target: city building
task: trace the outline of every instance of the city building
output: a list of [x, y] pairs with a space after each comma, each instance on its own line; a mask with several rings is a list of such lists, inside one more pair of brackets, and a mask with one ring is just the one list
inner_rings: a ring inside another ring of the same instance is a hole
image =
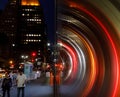
[[[21, 56], [25, 55], [29, 56], [27, 60], [31, 61], [31, 59], [39, 58], [40, 59], [43, 61], [44, 61], [46, 47], [47, 41], [46, 29], [45, 25], [44, 18], [43, 10], [40, 4], [39, 0], [9, 0], [7, 5], [0, 17], [0, 37], [3, 38], [4, 38], [5, 43], [2, 44], [0, 53], [0, 57], [7, 59], [12, 59], [17, 63], [18, 63], [22, 60], [26, 60], [24, 58], [22, 59], [21, 60]], [[33, 54], [33, 53], [35, 53], [34, 57]], [[35, 58], [32, 58], [33, 57]]]

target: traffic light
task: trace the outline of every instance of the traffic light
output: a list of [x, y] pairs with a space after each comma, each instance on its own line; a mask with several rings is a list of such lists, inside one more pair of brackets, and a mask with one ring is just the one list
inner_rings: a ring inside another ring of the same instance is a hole
[[32, 52], [32, 57], [35, 57], [36, 56], [36, 52]]

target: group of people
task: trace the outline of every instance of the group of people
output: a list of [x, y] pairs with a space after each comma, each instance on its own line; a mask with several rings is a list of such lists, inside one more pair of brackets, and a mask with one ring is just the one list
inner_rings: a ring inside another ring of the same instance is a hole
[[[26, 80], [27, 79], [25, 74], [24, 74], [22, 70], [19, 70], [19, 72], [16, 79], [17, 91], [17, 97], [20, 97], [20, 92], [22, 92], [22, 97], [24, 97], [24, 91]], [[3, 93], [3, 97], [5, 97], [5, 96], [7, 92], [7, 96], [10, 97], [10, 90], [12, 86], [13, 82], [12, 84], [12, 79], [9, 74], [10, 73], [6, 72], [5, 77], [2, 82], [2, 86], [1, 86]]]

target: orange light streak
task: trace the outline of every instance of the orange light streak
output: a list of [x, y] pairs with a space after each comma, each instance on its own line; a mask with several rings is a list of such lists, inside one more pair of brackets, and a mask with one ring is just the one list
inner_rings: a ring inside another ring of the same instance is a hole
[[[74, 34], [75, 32], [75, 36], [76, 35], [80, 38], [83, 43], [84, 45], [85, 43], [84, 47], [85, 45], [88, 50], [89, 54], [90, 58], [89, 56], [90, 60], [90, 66], [91, 70], [89, 76], [90, 74], [89, 79], [89, 80], [86, 87], [85, 86], [85, 90], [82, 96], [82, 97], [86, 97], [92, 88], [92, 87], [94, 84], [96, 77], [98, 73], [96, 72], [98, 72], [98, 68], [97, 63], [95, 52], [93, 51], [91, 46], [90, 45], [87, 41], [88, 40], [86, 40], [79, 34], [73, 30], [69, 28], [69, 30], [73, 32]], [[104, 67], [101, 68], [103, 68], [102, 75], [103, 77], [104, 75]]]
[[114, 65], [113, 72], [114, 81], [113, 82], [113, 89], [109, 92], [113, 93], [111, 94], [112, 96], [110, 97], [117, 97], [117, 92], [119, 80], [119, 68], [118, 57], [115, 45], [108, 31], [101, 21], [93, 14], [84, 7], [81, 5], [75, 4], [77, 3], [69, 2], [70, 7], [74, 7], [84, 12], [96, 21], [100, 26], [103, 30], [107, 36], [111, 44], [113, 50], [115, 61], [113, 61], [117, 63], [113, 63], [117, 65]]

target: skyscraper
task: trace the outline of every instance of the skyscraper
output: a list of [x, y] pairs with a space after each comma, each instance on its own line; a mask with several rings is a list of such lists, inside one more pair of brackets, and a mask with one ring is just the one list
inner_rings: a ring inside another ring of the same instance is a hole
[[8, 45], [7, 47], [8, 51], [6, 51], [8, 54], [8, 58], [12, 57], [13, 58], [17, 61], [20, 57], [20, 56], [25, 54], [30, 56], [32, 52], [36, 52], [36, 56], [38, 57], [42, 57], [41, 55], [44, 51], [46, 44], [47, 39], [46, 35], [44, 19], [43, 10], [41, 6], [39, 1], [37, 0], [9, 0], [9, 1], [3, 13], [0, 18], [0, 33], [5, 35], [6, 39], [8, 39]]
[[8, 3], [0, 16], [0, 39], [2, 40], [1, 43], [0, 57], [4, 58], [6, 60], [12, 57], [12, 54], [15, 52], [11, 52], [15, 50], [12, 50], [13, 46], [15, 43], [15, 39], [17, 31], [17, 11], [16, 6], [17, 8], [16, 4], [16, 0], [9, 0]]
[[40, 51], [45, 49], [44, 48], [43, 44], [46, 44], [44, 43], [46, 38], [45, 38], [46, 36], [45, 31], [45, 27], [44, 20], [43, 11], [38, 0], [19, 0], [18, 5], [18, 19], [19, 17], [18, 23], [18, 27], [17, 31], [18, 30], [16, 42], [18, 42], [15, 44], [18, 44], [18, 48], [22, 49], [22, 52], [27, 51], [38, 51], [36, 50]]

